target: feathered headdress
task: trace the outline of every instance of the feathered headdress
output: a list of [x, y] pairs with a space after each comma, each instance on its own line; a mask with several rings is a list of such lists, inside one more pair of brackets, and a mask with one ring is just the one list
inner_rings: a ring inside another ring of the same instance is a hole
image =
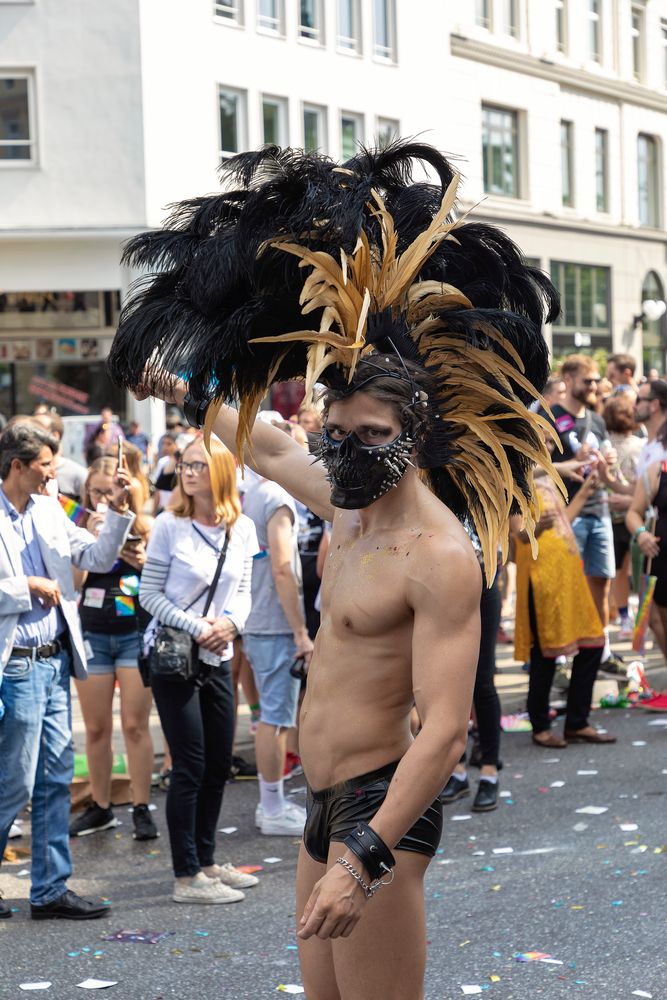
[[[108, 362], [112, 379], [128, 388], [143, 381], [145, 369], [164, 369], [186, 379], [195, 398], [240, 402], [238, 447], [240, 456], [263, 397], [274, 382], [305, 378], [307, 394], [317, 381], [330, 385], [353, 384], [356, 365], [373, 351], [392, 352], [426, 369], [436, 393], [429, 393], [430, 431], [419, 447], [418, 460], [437, 494], [460, 516], [470, 514], [480, 539], [488, 573], [492, 578], [497, 544], [506, 545], [508, 516], [521, 511], [530, 533], [534, 523], [532, 470], [535, 462], [553, 471], [542, 436], [550, 425], [526, 409], [547, 380], [548, 354], [540, 325], [558, 315], [558, 296], [543, 272], [526, 265], [515, 245], [497, 228], [453, 218], [458, 178], [445, 158], [428, 145], [400, 142], [380, 151], [365, 150], [341, 167], [321, 155], [274, 147], [240, 155], [225, 163], [224, 173], [234, 185], [225, 193], [178, 204], [162, 230], [142, 234], [129, 242], [123, 259], [154, 272], [140, 281], [124, 311]], [[413, 161], [426, 161], [439, 175], [440, 185], [412, 182]], [[206, 422], [210, 429], [216, 410], [214, 401]]]

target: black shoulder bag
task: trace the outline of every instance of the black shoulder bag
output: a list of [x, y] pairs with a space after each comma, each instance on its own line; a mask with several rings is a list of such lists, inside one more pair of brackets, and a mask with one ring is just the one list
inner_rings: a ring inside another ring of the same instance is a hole
[[[199, 686], [204, 683], [210, 673], [210, 666], [199, 659], [199, 644], [190, 634], [184, 630], [160, 624], [157, 631], [154, 644], [150, 652], [150, 675], [179, 682], [191, 682]], [[205, 617], [212, 602], [226, 557], [230, 536], [228, 529], [223, 547], [220, 553], [214, 577], [209, 587], [206, 601], [201, 617]], [[189, 610], [203, 595], [203, 590], [184, 610]]]

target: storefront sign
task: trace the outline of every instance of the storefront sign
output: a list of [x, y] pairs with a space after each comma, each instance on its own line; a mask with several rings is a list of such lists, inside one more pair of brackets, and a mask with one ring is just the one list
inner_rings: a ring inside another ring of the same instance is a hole
[[55, 405], [67, 408], [72, 412], [85, 415], [90, 412], [88, 404], [89, 400], [89, 394], [64, 384], [38, 376], [33, 376], [28, 386], [28, 390], [31, 394]]

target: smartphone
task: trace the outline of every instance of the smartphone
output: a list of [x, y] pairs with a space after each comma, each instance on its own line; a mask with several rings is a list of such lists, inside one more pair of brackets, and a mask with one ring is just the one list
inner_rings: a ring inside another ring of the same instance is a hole
[[118, 441], [117, 461], [119, 469], [123, 467], [123, 461], [124, 457], [123, 450], [123, 436], [119, 434]]

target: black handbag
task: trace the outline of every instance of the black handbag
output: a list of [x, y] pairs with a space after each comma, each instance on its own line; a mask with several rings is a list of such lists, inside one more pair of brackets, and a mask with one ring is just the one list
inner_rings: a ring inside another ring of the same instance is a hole
[[[191, 682], [201, 686], [210, 674], [210, 665], [203, 663], [199, 657], [199, 645], [191, 635], [184, 630], [160, 624], [157, 630], [154, 643], [150, 651], [149, 658], [150, 675], [179, 682]], [[231, 532], [227, 531], [224, 544], [220, 553], [214, 577], [208, 589], [208, 595], [201, 617], [205, 617], [212, 602], [226, 556]], [[203, 596], [204, 590], [183, 610], [188, 610]]]

